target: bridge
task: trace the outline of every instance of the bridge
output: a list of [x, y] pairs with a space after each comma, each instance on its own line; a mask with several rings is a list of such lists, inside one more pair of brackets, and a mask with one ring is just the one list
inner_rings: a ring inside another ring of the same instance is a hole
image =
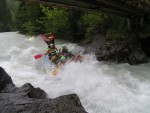
[[57, 5], [65, 7], [70, 7], [75, 8], [81, 10], [86, 10], [98, 12], [103, 12], [107, 13], [114, 14], [127, 17], [131, 17], [135, 16], [138, 17], [142, 17], [146, 15], [149, 15], [150, 17], [150, 11], [146, 11], [143, 9], [139, 9], [133, 6], [129, 5], [124, 2], [123, 2], [120, 0], [20, 0], [18, 1], [32, 2], [36, 2], [41, 3], [47, 5]]
[[56, 5], [64, 7], [69, 7], [74, 8], [78, 10], [90, 11], [99, 12], [107, 13], [112, 14], [118, 15], [127, 18], [128, 28], [131, 29], [131, 21], [133, 24], [135, 18], [136, 20], [135, 22], [139, 24], [139, 25], [143, 25], [143, 18], [147, 16], [147, 17], [150, 16], [150, 11], [142, 9], [142, 8], [140, 9], [136, 7], [130, 5], [120, 0], [20, 0], [18, 1], [31, 2], [36, 2], [41, 3], [47, 5]]

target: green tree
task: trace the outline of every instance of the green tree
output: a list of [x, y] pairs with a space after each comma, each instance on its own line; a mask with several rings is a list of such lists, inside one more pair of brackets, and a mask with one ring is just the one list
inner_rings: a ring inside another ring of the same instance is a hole
[[52, 31], [53, 32], [59, 37], [63, 37], [63, 39], [67, 39], [75, 42], [79, 42], [82, 36], [84, 36], [83, 29], [82, 29], [83, 27], [81, 23], [83, 12], [71, 9], [56, 7], [46, 7], [42, 5], [41, 4], [41, 8], [43, 12], [46, 15], [44, 16], [42, 21], [47, 31], [48, 32]]
[[17, 13], [17, 22], [16, 20], [17, 29], [21, 32], [19, 33], [24, 33], [30, 35], [34, 35], [38, 34], [42, 32], [44, 32], [44, 27], [42, 23], [40, 23], [41, 20], [44, 15], [40, 8], [39, 4], [33, 3], [26, 3], [22, 2], [20, 5], [19, 9]]
[[83, 12], [71, 9], [70, 11], [69, 9], [68, 15], [69, 13], [68, 18], [68, 24], [70, 31], [69, 29], [70, 33], [71, 41], [75, 42], [79, 42], [84, 35], [84, 30], [82, 22], [82, 15], [84, 15], [84, 13]]
[[67, 24], [68, 20], [68, 14], [66, 10], [67, 9], [65, 9], [58, 7], [46, 7], [42, 5], [40, 6], [42, 10], [42, 11], [45, 15], [42, 20], [41, 23], [44, 25], [46, 32], [50, 32], [51, 31], [55, 33], [56, 34], [58, 35], [56, 36], [62, 36], [62, 34], [65, 34], [67, 28], [68, 28]]
[[10, 13], [5, 0], [1, 0], [0, 7], [0, 32], [9, 31], [10, 31], [11, 18]]
[[16, 26], [16, 17], [17, 13], [20, 3], [19, 1], [13, 0], [6, 0], [7, 4], [8, 7], [11, 15], [11, 24], [12, 30], [15, 30]]

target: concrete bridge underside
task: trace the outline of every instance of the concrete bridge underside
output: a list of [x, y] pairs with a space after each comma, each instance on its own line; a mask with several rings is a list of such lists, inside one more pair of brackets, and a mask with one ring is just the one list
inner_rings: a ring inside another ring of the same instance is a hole
[[129, 17], [129, 18], [132, 17], [142, 17], [148, 15], [150, 15], [150, 12], [148, 11], [144, 11], [143, 9], [139, 9], [137, 8], [124, 3], [125, 2], [121, 2], [121, 0], [20, 0], [18, 1], [31, 2], [37, 2], [47, 5], [57, 5], [67, 7], [71, 7], [75, 8], [79, 10], [83, 10], [87, 11], [86, 10], [98, 12], [102, 12], [106, 13], [115, 14], [120, 16]]

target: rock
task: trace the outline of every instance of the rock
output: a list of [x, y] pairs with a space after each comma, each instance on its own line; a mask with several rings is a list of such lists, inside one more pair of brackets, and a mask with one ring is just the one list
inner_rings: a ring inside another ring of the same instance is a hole
[[19, 87], [20, 91], [17, 92], [26, 92], [26, 93], [29, 99], [30, 98], [34, 98], [37, 99], [35, 98], [39, 99], [43, 99], [47, 98], [47, 95], [44, 90], [42, 90], [39, 88], [34, 88], [31, 84], [27, 83], [24, 85], [20, 88]]
[[146, 38], [141, 38], [140, 40], [142, 47], [142, 48], [145, 52], [148, 57], [150, 57], [150, 36]]
[[141, 44], [137, 41], [129, 39], [127, 40], [121, 40], [117, 41], [117, 40], [108, 41], [107, 42], [106, 37], [99, 35], [99, 38], [96, 39], [91, 43], [84, 46], [86, 52], [91, 52], [95, 53], [96, 56], [99, 61], [111, 61], [119, 63], [128, 63], [132, 65], [134, 64], [138, 64], [147, 62], [147, 57], [145, 53], [142, 49]]
[[52, 99], [48, 99], [47, 95], [44, 91], [39, 88], [35, 88], [30, 84], [28, 83], [24, 85], [21, 87], [16, 87], [13, 83], [10, 76], [6, 73], [4, 69], [0, 67], [0, 84], [1, 88], [0, 93], [0, 109], [1, 113], [87, 113], [82, 106], [80, 101], [77, 95], [76, 94], [72, 94], [58, 97], [59, 98]]
[[4, 89], [8, 84], [12, 84], [12, 80], [10, 76], [6, 73], [4, 69], [0, 67], [0, 91]]

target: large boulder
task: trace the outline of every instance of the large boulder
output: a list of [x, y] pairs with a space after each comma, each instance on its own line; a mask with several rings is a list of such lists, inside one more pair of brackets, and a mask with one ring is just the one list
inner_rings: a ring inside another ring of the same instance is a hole
[[0, 88], [1, 86], [0, 95], [0, 112], [3, 113], [87, 113], [82, 106], [80, 101], [77, 95], [76, 94], [72, 94], [58, 97], [59, 98], [52, 99], [48, 99], [47, 93], [39, 88], [34, 88], [31, 84], [27, 83], [21, 87], [16, 87], [13, 83], [10, 76], [6, 73], [4, 69], [0, 67]]
[[92, 41], [92, 43], [84, 45], [86, 53], [87, 52], [91, 52], [95, 53], [96, 56], [99, 61], [111, 61], [119, 63], [128, 63], [132, 65], [134, 64], [138, 64], [147, 62], [147, 57], [145, 53], [142, 49], [141, 44], [137, 41], [139, 40], [133, 40], [129, 39], [123, 40], [113, 40], [109, 41], [105, 39], [107, 38], [99, 34], [96, 39]]
[[0, 91], [4, 89], [8, 84], [13, 84], [12, 81], [11, 77], [6, 73], [4, 69], [0, 67]]
[[150, 57], [150, 36], [149, 36], [145, 38], [141, 38], [140, 41], [143, 49], [148, 57]]

